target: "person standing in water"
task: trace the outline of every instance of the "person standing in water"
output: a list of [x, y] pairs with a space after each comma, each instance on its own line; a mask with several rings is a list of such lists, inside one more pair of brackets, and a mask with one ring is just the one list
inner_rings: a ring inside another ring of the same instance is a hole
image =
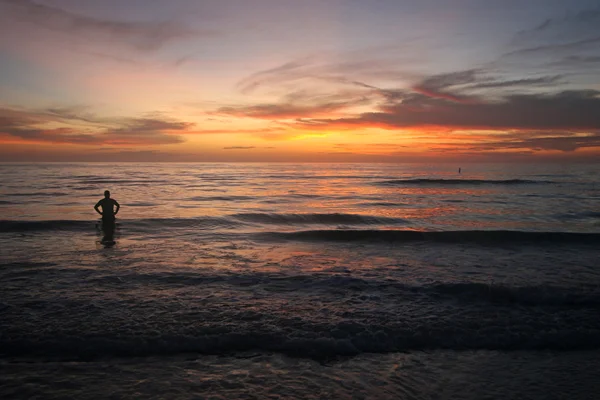
[[[107, 189], [104, 193], [105, 197], [99, 201], [94, 207], [95, 211], [99, 213], [102, 217], [102, 226], [101, 228], [104, 235], [100, 242], [106, 247], [111, 247], [115, 245], [114, 236], [115, 230], [116, 228], [115, 217], [121, 207], [118, 202], [110, 197], [110, 193]], [[102, 209], [102, 213], [99, 209], [100, 206]]]
[[[94, 207], [95, 211], [99, 213], [102, 217], [103, 224], [110, 223], [114, 223], [116, 216], [120, 208], [120, 206], [118, 202], [110, 197], [110, 193], [107, 189], [104, 193], [104, 198], [99, 201]], [[102, 206], [102, 212], [98, 209]]]

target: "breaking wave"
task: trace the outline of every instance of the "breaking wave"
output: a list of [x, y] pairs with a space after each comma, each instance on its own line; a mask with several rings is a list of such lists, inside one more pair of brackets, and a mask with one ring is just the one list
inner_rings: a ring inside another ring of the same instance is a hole
[[[201, 228], [229, 228], [247, 224], [286, 225], [328, 224], [337, 225], [394, 225], [401, 224], [406, 225], [408, 221], [400, 218], [378, 217], [353, 214], [342, 214], [338, 213], [324, 214], [313, 213], [305, 214], [248, 213], [239, 213], [220, 217], [173, 218], [125, 219], [117, 219], [117, 226], [125, 227], [133, 229], [141, 229], [188, 228], [192, 229]], [[93, 231], [97, 221], [64, 220], [28, 221], [0, 220], [0, 232], [66, 231]]]
[[239, 213], [231, 216], [239, 220], [264, 224], [338, 224], [361, 225], [398, 224], [405, 224], [409, 221], [399, 218], [367, 216], [355, 214], [329, 213], [330, 214], [286, 214], [264, 213]]
[[403, 242], [420, 241], [454, 243], [482, 243], [489, 244], [522, 243], [540, 242], [565, 243], [600, 244], [600, 233], [550, 232], [518, 231], [507, 231], [503, 230], [495, 231], [465, 231], [425, 231], [403, 230], [306, 230], [308, 231], [285, 232], [273, 232], [261, 234], [262, 237], [273, 240], [335, 241], [347, 242], [358, 241], [383, 242]]

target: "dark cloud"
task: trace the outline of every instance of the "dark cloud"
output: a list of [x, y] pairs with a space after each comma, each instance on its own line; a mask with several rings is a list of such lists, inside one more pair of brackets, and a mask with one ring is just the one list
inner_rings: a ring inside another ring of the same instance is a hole
[[140, 50], [156, 50], [168, 43], [179, 39], [190, 38], [200, 35], [208, 35], [213, 33], [206, 31], [200, 31], [188, 27], [178, 21], [114, 21], [76, 13], [60, 8], [38, 3], [31, 0], [0, 0], [0, 9], [6, 18], [11, 21], [20, 21], [29, 23], [36, 27], [40, 27], [72, 35], [76, 38], [96, 39], [101, 38], [128, 44]]
[[[26, 142], [37, 142], [88, 145], [153, 145], [182, 143], [183, 139], [175, 134], [185, 132], [194, 125], [190, 123], [158, 118], [123, 118], [111, 120], [100, 120], [89, 116], [81, 115], [68, 108], [31, 111], [0, 108], [0, 133], [6, 137]], [[63, 126], [54, 127], [58, 124]]]
[[468, 97], [451, 93], [450, 89], [455, 86], [468, 84], [476, 82], [478, 70], [473, 69], [471, 70], [461, 71], [436, 75], [428, 77], [412, 88], [416, 92], [420, 93], [429, 97], [438, 98], [458, 102], [469, 101]]
[[592, 90], [568, 91], [547, 95], [537, 94], [505, 96], [502, 101], [469, 103], [459, 103], [407, 92], [401, 100], [393, 104], [388, 104], [380, 107], [380, 112], [365, 113], [353, 118], [329, 119], [312, 119], [299, 122], [308, 129], [327, 128], [338, 126], [376, 126], [389, 129], [430, 126], [451, 127], [470, 129], [541, 129], [554, 130], [558, 129], [577, 130], [600, 130], [600, 92]]
[[572, 56], [564, 58], [566, 59], [564, 60], [570, 62], [587, 63], [600, 63], [600, 56]]
[[[516, 89], [526, 89], [530, 87], [535, 87], [554, 86], [563, 82], [564, 75], [557, 75], [536, 77], [508, 80], [503, 80], [493, 76], [489, 72], [482, 69], [470, 69], [472, 70], [461, 71], [437, 75], [423, 79], [420, 83], [412, 87], [413, 91], [424, 95], [428, 97], [436, 98], [456, 102], [475, 102], [478, 100], [472, 96], [464, 93], [472, 90], [489, 89], [501, 89], [505, 88]], [[402, 97], [400, 92], [395, 92], [396, 97]]]
[[548, 85], [558, 83], [563, 79], [563, 75], [554, 75], [552, 76], [546, 76], [538, 78], [531, 78], [514, 80], [500, 81], [493, 81], [476, 83], [467, 87], [469, 89], [499, 88], [515, 87]]
[[227, 147], [223, 147], [223, 150], [247, 150], [257, 148], [254, 146], [231, 146]]
[[519, 56], [545, 54], [552, 55], [568, 53], [569, 51], [587, 49], [595, 49], [600, 43], [600, 35], [589, 38], [563, 43], [554, 43], [522, 48], [507, 53], [502, 56], [503, 58]]
[[[545, 94], [515, 94], [514, 90], [554, 86], [562, 82], [563, 75], [542, 76], [510, 80], [500, 80], [481, 70], [472, 69], [427, 77], [409, 89], [382, 89], [362, 82], [347, 80], [354, 88], [363, 87], [362, 91], [352, 90], [338, 94], [337, 102], [320, 104], [314, 100], [309, 106], [288, 103], [221, 108], [217, 112], [229, 115], [266, 119], [296, 119], [299, 126], [309, 129], [326, 129], [331, 126], [351, 129], [360, 126], [377, 126], [389, 129], [422, 126], [509, 129], [600, 129], [600, 103], [599, 92], [592, 90], [567, 91]], [[354, 117], [332, 118], [331, 114], [348, 108], [352, 105], [370, 104], [377, 101], [376, 112], [364, 113]], [[499, 89], [509, 88], [512, 92], [490, 100], [465, 94], [467, 91], [492, 88]], [[286, 101], [319, 99], [298, 89], [287, 96]]]
[[550, 66], [569, 67], [581, 67], [585, 68], [596, 67], [600, 62], [600, 55], [597, 56], [570, 55], [572, 56], [567, 56], [557, 61], [550, 63]]
[[562, 136], [555, 136], [531, 138], [517, 139], [508, 141], [488, 142], [484, 144], [474, 144], [472, 148], [480, 150], [496, 150], [500, 148], [526, 149], [530, 149], [534, 151], [547, 150], [557, 150], [565, 152], [571, 152], [581, 148], [600, 147], [600, 133], [595, 133], [584, 136], [579, 136], [571, 134], [565, 134]]

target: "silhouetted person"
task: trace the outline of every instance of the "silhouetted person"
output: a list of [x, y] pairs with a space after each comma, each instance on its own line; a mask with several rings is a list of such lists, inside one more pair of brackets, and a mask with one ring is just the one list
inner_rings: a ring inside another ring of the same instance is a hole
[[[102, 199], [93, 207], [102, 217], [103, 223], [110, 222], [114, 223], [116, 214], [119, 212], [120, 206], [118, 202], [110, 197], [110, 193], [107, 189], [104, 193], [104, 199]], [[102, 207], [102, 213], [99, 209], [99, 207]]]
[[459, 166], [458, 173], [461, 174], [461, 169]]
[[[120, 206], [118, 202], [110, 197], [110, 193], [107, 189], [104, 193], [104, 198], [99, 201], [94, 207], [95, 211], [99, 213], [102, 217], [102, 229], [104, 236], [101, 241], [102, 243], [107, 244], [114, 244], [115, 221], [115, 217], [119, 210]], [[98, 210], [101, 206], [102, 211]]]

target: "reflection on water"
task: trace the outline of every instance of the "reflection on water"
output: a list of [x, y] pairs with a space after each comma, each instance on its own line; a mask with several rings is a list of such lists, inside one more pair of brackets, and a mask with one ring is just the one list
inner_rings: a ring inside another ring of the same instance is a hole
[[[0, 211], [6, 220], [0, 222], [0, 266], [2, 330], [0, 337], [0, 369], [9, 364], [0, 381], [13, 386], [20, 398], [39, 397], [38, 392], [24, 393], [38, 383], [46, 395], [53, 384], [60, 398], [77, 383], [88, 392], [95, 385], [99, 398], [109, 392], [118, 397], [141, 397], [141, 389], [157, 394], [147, 387], [166, 375], [168, 390], [179, 398], [191, 397], [205, 378], [220, 383], [215, 393], [225, 398], [239, 398], [237, 388], [248, 388], [253, 396], [312, 398], [450, 398], [455, 399], [504, 398], [547, 398], [548, 387], [560, 398], [578, 398], [560, 386], [572, 384], [572, 364], [581, 370], [583, 392], [596, 394], [594, 359], [575, 357], [577, 350], [600, 350], [598, 245], [600, 241], [598, 176], [577, 165], [577, 178], [547, 168], [470, 166], [460, 176], [494, 181], [464, 185], [456, 181], [456, 166], [277, 164], [119, 164], [107, 172], [104, 165], [19, 165], [19, 174], [10, 173], [15, 166], [0, 165]], [[93, 205], [104, 190], [109, 188], [122, 205], [117, 224], [96, 223]], [[502, 391], [503, 385], [536, 380], [544, 392], [537, 397], [528, 390]], [[309, 393], [281, 391], [281, 381], [297, 388], [310, 387]], [[551, 375], [557, 359], [569, 369], [568, 373]], [[344, 360], [333, 368], [316, 363], [338, 357]], [[497, 183], [510, 178], [554, 183]], [[343, 381], [343, 385], [328, 393], [320, 389]], [[403, 179], [429, 179], [404, 185]], [[246, 351], [258, 360], [245, 362]], [[254, 366], [256, 373], [239, 372]], [[393, 186], [380, 183], [395, 179]], [[72, 364], [82, 357], [87, 363]], [[281, 354], [305, 358], [289, 359]]]
[[100, 243], [105, 248], [109, 248], [113, 247], [116, 243], [115, 238], [115, 234], [117, 227], [116, 220], [106, 220], [100, 219], [97, 224], [97, 229], [100, 236], [101, 236]]
[[[242, 213], [309, 214], [328, 214], [339, 213], [409, 219], [412, 227], [419, 229], [453, 230], [477, 227], [481, 229], [521, 229], [559, 231], [598, 231], [598, 219], [593, 219], [600, 193], [598, 166], [527, 166], [471, 165], [459, 176], [455, 165], [313, 164], [198, 164], [117, 164], [108, 174], [104, 167], [96, 164], [0, 165], [2, 179], [0, 213], [16, 220], [90, 220], [93, 216], [92, 203], [106, 189], [111, 189], [124, 208], [122, 219], [221, 217]], [[19, 168], [19, 174], [8, 173], [15, 168]]]

